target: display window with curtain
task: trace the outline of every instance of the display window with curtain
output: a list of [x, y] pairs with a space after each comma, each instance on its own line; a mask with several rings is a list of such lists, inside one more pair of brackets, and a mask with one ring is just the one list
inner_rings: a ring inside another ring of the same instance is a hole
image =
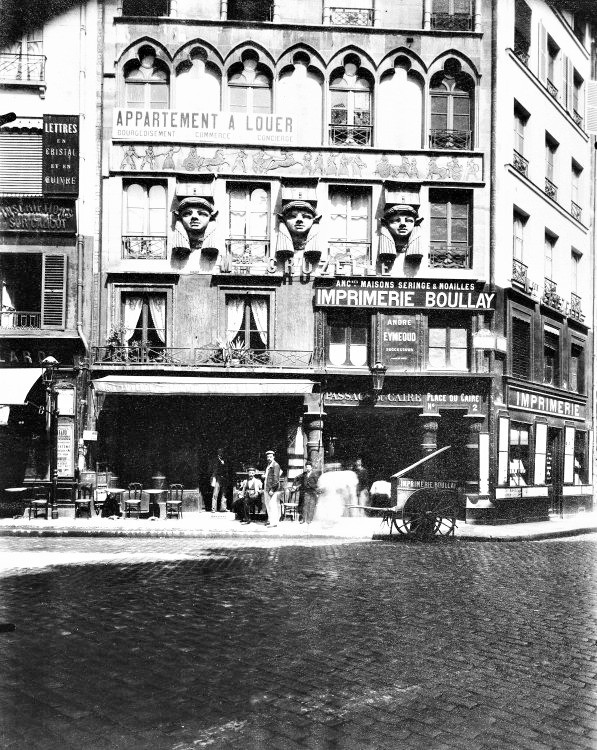
[[269, 348], [270, 334], [269, 314], [270, 310], [270, 300], [268, 295], [252, 294], [226, 294], [226, 340], [228, 345], [241, 351], [262, 351]]
[[123, 334], [123, 344], [127, 349], [129, 359], [138, 359], [142, 361], [163, 358], [165, 348], [167, 344], [166, 322], [167, 306], [167, 295], [165, 291], [123, 291], [120, 298], [121, 304], [121, 323]]

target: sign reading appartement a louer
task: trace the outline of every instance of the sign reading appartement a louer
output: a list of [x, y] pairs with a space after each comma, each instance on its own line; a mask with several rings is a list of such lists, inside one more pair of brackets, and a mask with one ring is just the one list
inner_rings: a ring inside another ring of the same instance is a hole
[[113, 116], [113, 131], [112, 136], [114, 140], [155, 141], [166, 143], [190, 143], [215, 142], [222, 145], [240, 143], [267, 145], [292, 145], [296, 143], [296, 128], [293, 116], [278, 113], [262, 114], [221, 111], [193, 111], [129, 109], [115, 109]]
[[79, 115], [62, 115], [44, 114], [43, 119], [43, 126], [42, 147], [43, 151], [42, 164], [42, 191], [44, 195], [63, 195], [78, 196], [79, 190]]

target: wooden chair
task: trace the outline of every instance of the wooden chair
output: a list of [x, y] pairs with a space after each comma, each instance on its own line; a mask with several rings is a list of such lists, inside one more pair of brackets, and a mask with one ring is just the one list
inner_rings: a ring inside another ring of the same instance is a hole
[[80, 517], [82, 513], [87, 513], [90, 519], [92, 515], [92, 505], [93, 493], [91, 485], [85, 484], [80, 486], [74, 501], [75, 505], [75, 518]]
[[35, 486], [33, 489], [33, 497], [30, 502], [28, 514], [29, 520], [30, 520], [32, 516], [36, 519], [40, 514], [47, 519], [49, 518], [49, 488], [42, 486]]
[[167, 494], [165, 508], [165, 517], [170, 518], [176, 516], [176, 518], [182, 518], [182, 510], [183, 488], [183, 484], [170, 484]]
[[286, 487], [281, 491], [283, 494], [281, 503], [282, 507], [282, 520], [288, 519], [293, 521], [298, 519], [299, 499], [299, 488]]
[[131, 512], [136, 513], [138, 518], [140, 517], [142, 500], [143, 487], [141, 483], [129, 483], [128, 488], [128, 495], [125, 499], [125, 516], [130, 518]]

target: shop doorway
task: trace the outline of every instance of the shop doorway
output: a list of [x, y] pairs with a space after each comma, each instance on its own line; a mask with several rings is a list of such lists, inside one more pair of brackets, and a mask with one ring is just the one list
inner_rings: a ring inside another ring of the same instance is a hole
[[548, 427], [547, 434], [546, 461], [545, 482], [549, 489], [549, 514], [561, 515], [563, 508], [563, 472], [564, 468], [563, 429], [552, 427]]

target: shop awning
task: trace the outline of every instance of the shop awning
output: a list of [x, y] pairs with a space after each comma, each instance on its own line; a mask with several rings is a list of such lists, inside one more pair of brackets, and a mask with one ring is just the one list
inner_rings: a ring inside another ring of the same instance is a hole
[[41, 377], [42, 369], [37, 367], [29, 368], [8, 368], [0, 369], [0, 405], [23, 405], [29, 392], [37, 380]]
[[128, 395], [202, 396], [206, 395], [227, 396], [273, 396], [300, 395], [312, 393], [315, 382], [310, 380], [245, 378], [225, 377], [221, 378], [211, 377], [107, 376], [92, 381], [95, 392], [107, 394]]

